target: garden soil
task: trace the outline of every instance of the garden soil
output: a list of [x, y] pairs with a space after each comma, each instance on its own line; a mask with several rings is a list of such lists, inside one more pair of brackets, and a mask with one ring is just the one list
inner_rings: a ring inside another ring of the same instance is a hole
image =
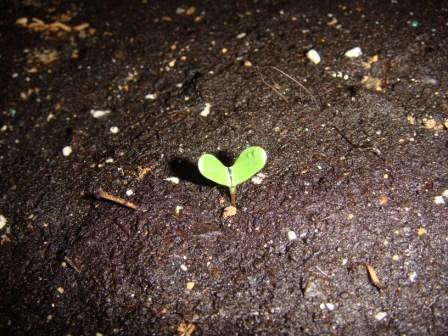
[[[9, 335], [448, 335], [448, 3], [444, 1], [176, 1], [79, 1], [7, 0], [0, 2], [0, 334]], [[252, 145], [263, 146], [269, 157], [261, 174], [237, 187], [237, 213], [223, 218], [223, 211], [229, 204], [228, 190], [203, 179], [196, 166], [201, 153], [213, 153], [230, 165], [242, 150]]]

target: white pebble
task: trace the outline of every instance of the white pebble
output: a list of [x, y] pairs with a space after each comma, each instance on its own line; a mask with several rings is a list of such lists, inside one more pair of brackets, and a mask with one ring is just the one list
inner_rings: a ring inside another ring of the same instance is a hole
[[333, 311], [335, 309], [335, 305], [331, 303], [326, 303], [326, 305], [325, 303], [326, 307], [329, 311]]
[[117, 126], [114, 126], [110, 127], [110, 132], [113, 134], [117, 134], [119, 132], [119, 128]]
[[443, 191], [442, 196], [447, 197], [448, 197], [448, 189], [447, 189]]
[[112, 158], [107, 158], [105, 161], [105, 163], [113, 163], [114, 161], [114, 159]]
[[134, 193], [132, 189], [128, 189], [126, 192], [127, 197], [128, 196], [132, 196]]
[[262, 173], [258, 173], [256, 176], [252, 177], [251, 182], [255, 184], [261, 184], [266, 176]]
[[417, 273], [415, 272], [411, 272], [413, 273], [410, 273], [408, 277], [411, 282], [415, 282], [417, 277]]
[[387, 315], [387, 313], [385, 312], [377, 312], [379, 313], [375, 314], [375, 319], [377, 319], [379, 321], [384, 319]]
[[145, 99], [150, 100], [155, 100], [157, 98], [157, 94], [155, 93], [149, 93], [151, 94], [147, 94], [145, 97]]
[[6, 216], [5, 218], [3, 215], [0, 215], [0, 230], [4, 228], [6, 226], [7, 222]]
[[90, 112], [90, 113], [95, 119], [101, 118], [111, 113], [111, 111], [109, 110], [93, 110], [93, 108]]
[[179, 184], [180, 181], [178, 177], [169, 177], [164, 180], [171, 182], [175, 184]]
[[181, 264], [180, 267], [183, 271], [187, 271], [188, 270], [187, 266], [186, 266], [183, 264]]
[[354, 48], [347, 50], [344, 55], [349, 58], [355, 58], [359, 57], [363, 54], [361, 48], [359, 47], [354, 47]]
[[241, 39], [245, 37], [246, 35], [246, 33], [241, 33], [236, 36], [237, 39]]
[[291, 242], [292, 241], [297, 239], [297, 236], [295, 232], [293, 231], [288, 231], [288, 238]]
[[72, 154], [72, 147], [70, 146], [65, 146], [62, 150], [62, 154], [67, 157], [68, 156]]
[[206, 117], [209, 115], [211, 107], [211, 104], [210, 103], [206, 103], [204, 108], [200, 113], [201, 116]]
[[306, 53], [307, 58], [312, 62], [315, 64], [319, 64], [321, 62], [321, 58], [319, 54], [316, 50], [312, 49]]
[[435, 196], [433, 200], [435, 204], [444, 204], [445, 202], [444, 198], [442, 197], [444, 196]]

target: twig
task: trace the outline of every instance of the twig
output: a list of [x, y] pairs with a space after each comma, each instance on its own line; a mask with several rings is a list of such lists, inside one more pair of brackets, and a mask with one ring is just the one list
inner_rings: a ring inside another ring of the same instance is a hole
[[137, 211], [138, 207], [136, 204], [135, 204], [131, 202], [102, 190], [103, 189], [98, 189], [98, 190], [94, 192], [95, 197], [99, 199], [103, 199], [119, 204]]
[[69, 257], [65, 256], [64, 258], [64, 262], [65, 260], [76, 272], [81, 273], [80, 269], [78, 267]]

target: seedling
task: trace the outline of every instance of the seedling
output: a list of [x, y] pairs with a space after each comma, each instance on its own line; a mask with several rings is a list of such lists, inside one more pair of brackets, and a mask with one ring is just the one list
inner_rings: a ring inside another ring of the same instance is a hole
[[214, 182], [228, 187], [230, 192], [231, 205], [236, 207], [236, 186], [249, 179], [263, 168], [267, 159], [267, 155], [264, 149], [258, 146], [254, 146], [248, 148], [241, 153], [235, 162], [231, 167], [227, 167], [217, 158], [213, 155], [209, 154], [204, 154], [199, 158], [198, 165], [199, 170], [203, 176], [213, 181]]

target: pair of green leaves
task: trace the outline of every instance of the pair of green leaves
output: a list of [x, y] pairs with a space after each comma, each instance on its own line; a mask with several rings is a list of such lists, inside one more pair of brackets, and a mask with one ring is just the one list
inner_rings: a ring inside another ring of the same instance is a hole
[[258, 146], [254, 146], [248, 148], [241, 153], [235, 162], [231, 167], [227, 167], [222, 164], [221, 161], [211, 154], [204, 154], [199, 158], [198, 167], [202, 175], [216, 183], [226, 186], [232, 189], [243, 182], [249, 179], [263, 168], [267, 159], [267, 155], [264, 149]]

